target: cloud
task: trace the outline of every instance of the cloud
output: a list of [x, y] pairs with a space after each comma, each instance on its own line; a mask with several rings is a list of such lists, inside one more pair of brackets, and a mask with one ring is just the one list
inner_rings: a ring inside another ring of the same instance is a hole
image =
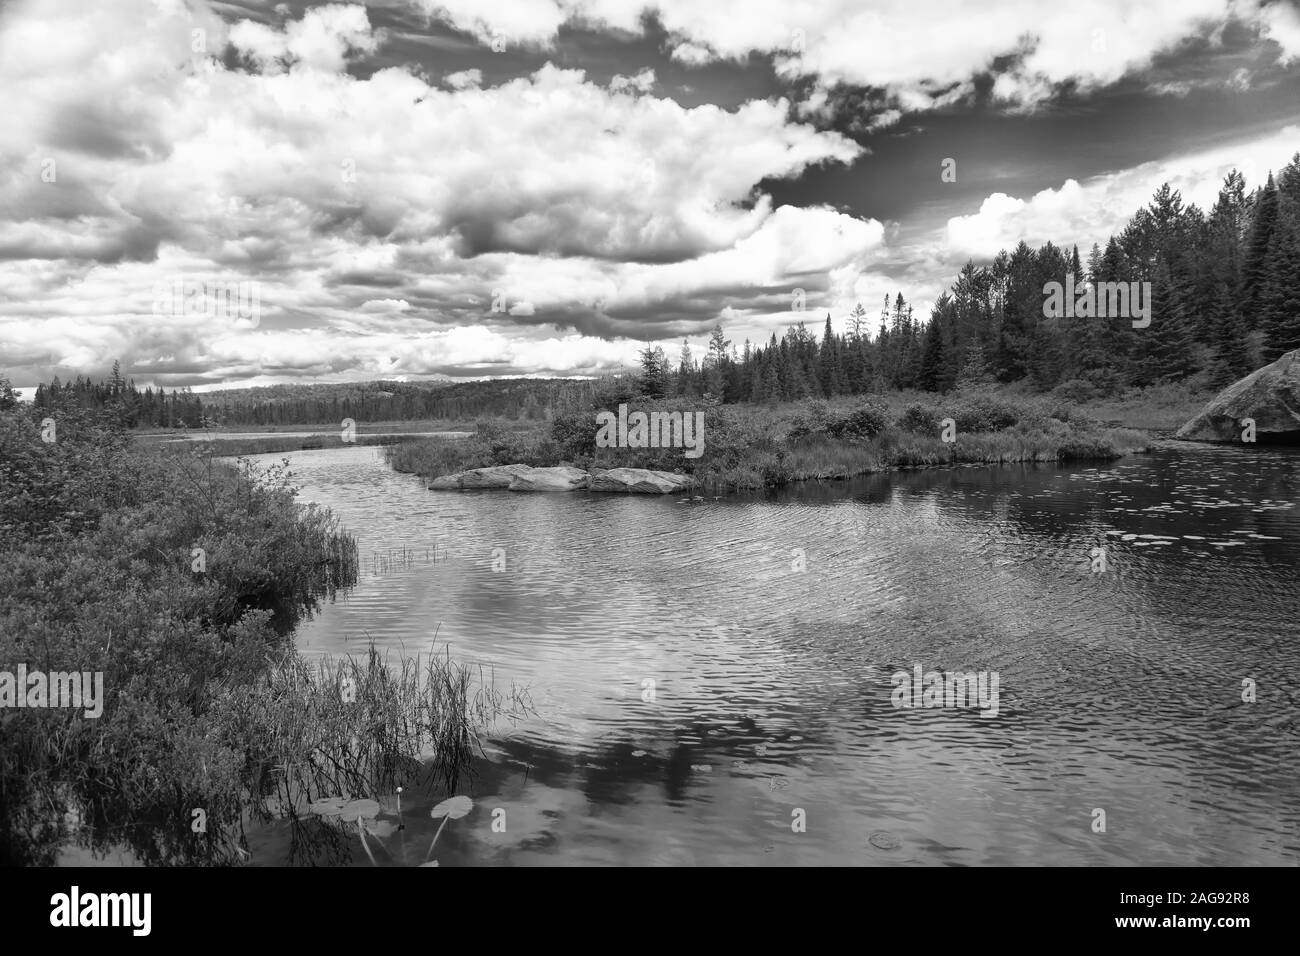
[[389, 314], [409, 311], [411, 307], [405, 299], [381, 299], [379, 300], [369, 300], [360, 305], [360, 311], [373, 314]]
[[651, 92], [656, 82], [655, 72], [647, 67], [634, 76], [614, 75], [609, 84], [609, 88], [613, 91], [627, 91], [634, 90], [644, 93]]
[[1158, 187], [1167, 182], [1181, 193], [1184, 204], [1195, 203], [1208, 212], [1225, 177], [1234, 167], [1242, 171], [1251, 190], [1262, 183], [1268, 171], [1280, 168], [1290, 160], [1300, 139], [1300, 127], [1293, 126], [1251, 141], [1145, 163], [1131, 169], [1095, 177], [1081, 183], [1069, 178], [1060, 187], [1042, 190], [1026, 200], [995, 192], [984, 200], [976, 213], [951, 218], [946, 225], [945, 244], [952, 262], [968, 257], [989, 258], [1001, 249], [1010, 249], [1022, 239], [1036, 246], [1048, 241], [1078, 243], [1084, 251], [1093, 243], [1103, 243], [1126, 224], [1137, 209], [1147, 204]]
[[1280, 62], [1285, 65], [1300, 58], [1300, 12], [1289, 2], [1276, 2], [1262, 8], [1259, 15], [1262, 28], [1262, 35], [1278, 44], [1281, 49]]
[[[850, 138], [794, 121], [785, 100], [688, 108], [653, 95], [654, 74], [646, 69], [603, 88], [578, 71], [550, 66], [483, 90], [479, 71], [465, 70], [433, 86], [402, 68], [382, 68], [361, 78], [346, 70], [385, 43], [360, 6], [319, 6], [280, 26], [222, 22], [202, 3], [113, 0], [90, 7], [64, 0], [21, 0], [0, 12], [0, 82], [14, 111], [0, 127], [0, 347], [7, 367], [46, 377], [55, 368], [106, 369], [117, 356], [138, 379], [174, 383], [307, 375], [465, 374], [473, 367], [499, 374], [610, 368], [636, 353], [627, 340], [695, 333], [728, 308], [751, 315], [795, 285], [823, 290], [831, 270], [876, 254], [883, 244], [882, 224], [829, 210], [776, 206], [757, 184], [826, 163], [852, 163], [863, 151]], [[154, 312], [151, 292], [158, 281], [257, 281], [262, 312], [258, 326]], [[491, 293], [509, 289], [509, 308], [491, 313]], [[220, 56], [232, 48], [244, 59], [228, 70]], [[58, 176], [42, 180], [45, 160], [52, 160]]]
[[482, 86], [482, 71], [475, 68], [462, 71], [453, 72], [444, 77], [443, 83], [453, 89], [457, 90]]
[[283, 32], [249, 20], [241, 21], [230, 30], [229, 39], [234, 47], [253, 61], [265, 72], [280, 72], [291, 64], [301, 68], [331, 71], [341, 71], [350, 55], [374, 53], [380, 40], [372, 32], [364, 7], [352, 5], [331, 4], [306, 10], [301, 20], [287, 22]]
[[741, 61], [751, 53], [771, 54], [781, 75], [814, 77], [822, 85], [846, 84], [885, 89], [909, 110], [934, 108], [956, 88], [968, 95], [975, 77], [996, 72], [994, 95], [1009, 104], [1027, 109], [1051, 98], [1063, 83], [1091, 90], [1149, 68], [1160, 54], [1177, 49], [1186, 40], [1217, 35], [1234, 18], [1281, 46], [1283, 63], [1300, 55], [1300, 14], [1288, 3], [1264, 3], [1260, 0], [1093, 0], [1086, 4], [1044, 4], [1036, 0], [997, 0], [976, 4], [961, 0], [825, 0], [818, 2], [777, 0], [516, 0], [488, 5], [471, 0], [409, 0], [418, 10], [482, 38], [495, 36], [538, 47], [551, 47], [562, 25], [572, 22], [626, 32], [641, 32], [643, 13], [653, 13], [668, 32], [671, 57], [694, 66], [717, 60]]

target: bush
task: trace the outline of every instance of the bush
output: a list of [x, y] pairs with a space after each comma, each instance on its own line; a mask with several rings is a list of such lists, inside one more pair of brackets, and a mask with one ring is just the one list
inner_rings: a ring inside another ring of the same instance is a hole
[[913, 403], [907, 407], [897, 420], [897, 428], [922, 435], [933, 436], [939, 431], [942, 419], [936, 410], [918, 403]]
[[492, 465], [517, 464], [524, 453], [525, 440], [520, 433], [511, 431], [499, 423], [490, 421], [481, 421], [476, 424], [476, 432], [471, 439], [485, 449]]
[[1062, 383], [1052, 390], [1051, 394], [1053, 398], [1060, 401], [1081, 404], [1096, 400], [1099, 396], [1099, 391], [1093, 383], [1079, 379], [1073, 379]]
[[597, 429], [594, 413], [590, 412], [557, 414], [552, 421], [550, 434], [552, 442], [559, 450], [560, 457], [572, 460], [594, 456], [596, 449], [596, 435]]
[[956, 423], [959, 432], [978, 432], [1001, 431], [1016, 425], [1021, 416], [1020, 409], [987, 396], [978, 396], [959, 405], [952, 416]]
[[888, 417], [888, 407], [879, 400], [869, 399], [862, 402], [855, 408], [842, 417], [831, 421], [828, 430], [832, 437], [862, 440], [873, 437], [881, 433], [886, 428]]
[[798, 440], [813, 435], [827, 434], [832, 420], [832, 415], [826, 403], [820, 400], [812, 400], [805, 403], [802, 409], [794, 417], [787, 436], [789, 440]]

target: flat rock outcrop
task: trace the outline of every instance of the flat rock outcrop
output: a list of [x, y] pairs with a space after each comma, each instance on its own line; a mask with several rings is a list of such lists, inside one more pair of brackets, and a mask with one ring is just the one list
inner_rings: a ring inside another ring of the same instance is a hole
[[569, 491], [583, 489], [588, 486], [589, 475], [586, 471], [573, 467], [565, 466], [531, 468], [516, 475], [508, 486], [510, 491], [533, 492]]
[[505, 489], [510, 487], [511, 483], [518, 475], [532, 470], [529, 466], [521, 464], [511, 464], [474, 469], [435, 478], [429, 484], [429, 490], [464, 490], [498, 488]]
[[1190, 440], [1226, 442], [1241, 442], [1244, 427], [1240, 421], [1249, 418], [1254, 420], [1257, 442], [1300, 442], [1300, 350], [1295, 350], [1229, 386], [1207, 404], [1198, 414], [1179, 429], [1175, 437]]
[[689, 476], [666, 472], [635, 468], [618, 468], [592, 474], [590, 481], [590, 489], [595, 492], [609, 492], [663, 494], [679, 492], [689, 489], [692, 483]]
[[617, 468], [592, 474], [570, 465], [536, 468], [521, 464], [510, 464], [469, 470], [432, 479], [427, 487], [431, 490], [462, 490], [496, 488], [525, 492], [570, 491], [588, 489], [598, 492], [654, 494], [680, 493], [692, 488], [692, 479], [687, 475], [637, 468]]

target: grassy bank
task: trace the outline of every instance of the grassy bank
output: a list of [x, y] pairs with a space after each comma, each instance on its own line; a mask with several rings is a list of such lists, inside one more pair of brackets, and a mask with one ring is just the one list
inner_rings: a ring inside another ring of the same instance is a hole
[[[255, 433], [270, 436], [288, 432], [294, 433], [311, 432], [336, 438], [342, 429], [339, 422], [324, 423], [312, 422], [299, 424], [261, 425], [209, 425], [203, 428], [172, 428], [140, 427], [132, 430], [133, 436], [143, 438], [173, 438], [191, 436], [200, 433], [219, 439], [228, 434], [247, 435]], [[366, 433], [400, 434], [405, 433], [455, 431], [472, 432], [480, 419], [434, 419], [377, 421], [357, 420], [358, 437]], [[506, 427], [525, 429], [536, 423], [514, 417], [492, 418]]]
[[196, 452], [203, 456], [232, 457], [345, 447], [349, 444], [364, 446], [390, 445], [419, 440], [419, 435], [356, 435], [354, 442], [344, 443], [337, 432], [296, 436], [270, 434], [254, 437], [223, 437], [219, 432], [198, 440], [171, 441], [158, 437], [141, 436], [141, 445], [154, 445], [164, 453], [175, 453], [186, 455]]
[[514, 463], [545, 467], [566, 462], [590, 470], [620, 467], [639, 467], [690, 474], [700, 489], [715, 491], [780, 487], [796, 480], [847, 478], [896, 468], [973, 464], [1113, 459], [1149, 447], [1149, 438], [1131, 429], [1109, 426], [1067, 403], [1048, 398], [1020, 399], [982, 394], [942, 396], [899, 393], [856, 400], [816, 401], [771, 406], [698, 404], [633, 399], [632, 409], [704, 412], [705, 442], [701, 457], [688, 459], [680, 448], [597, 448], [595, 409], [563, 416], [530, 432], [509, 432], [492, 423], [481, 423], [472, 437], [458, 440], [424, 439], [386, 448], [386, 459], [395, 470], [430, 478], [472, 468]]
[[496, 701], [452, 661], [442, 658], [390, 666], [376, 655], [310, 665], [297, 656], [288, 638], [294, 626], [358, 573], [356, 545], [328, 511], [299, 504], [285, 469], [221, 465], [192, 448], [164, 451], [133, 442], [110, 415], [71, 408], [56, 410], [57, 440], [43, 442], [40, 424], [22, 409], [0, 410], [0, 671], [102, 673], [102, 714], [89, 717], [81, 707], [28, 706], [0, 708], [0, 864], [51, 864], [67, 842], [101, 850], [124, 844], [145, 863], [211, 864], [243, 858], [243, 828], [250, 819], [295, 811], [317, 796], [376, 796], [420, 770], [419, 753], [433, 751], [445, 785], [467, 758], [475, 727]]

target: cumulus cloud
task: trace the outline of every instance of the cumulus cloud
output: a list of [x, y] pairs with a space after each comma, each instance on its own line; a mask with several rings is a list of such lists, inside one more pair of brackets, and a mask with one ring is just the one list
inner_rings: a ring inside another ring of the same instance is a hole
[[1023, 239], [1034, 246], [1046, 242], [1077, 242], [1085, 249], [1093, 242], [1104, 243], [1111, 234], [1119, 231], [1138, 208], [1146, 204], [1158, 187], [1167, 182], [1181, 193], [1184, 203], [1195, 203], [1207, 210], [1213, 203], [1225, 176], [1234, 168], [1241, 170], [1250, 189], [1260, 185], [1270, 169], [1275, 170], [1289, 162], [1300, 139], [1300, 127], [1290, 126], [1275, 133], [1251, 141], [1147, 163], [1119, 172], [1095, 177], [1081, 183], [1069, 178], [1059, 187], [1042, 190], [1026, 200], [997, 192], [984, 200], [977, 212], [949, 219], [944, 240], [954, 262], [966, 257], [989, 258], [1000, 249], [1009, 249]]
[[1262, 8], [1260, 14], [1263, 36], [1277, 43], [1281, 49], [1281, 62], [1285, 64], [1300, 58], [1300, 12], [1289, 2], [1276, 2]]
[[779, 0], [519, 0], [485, 5], [471, 0], [409, 0], [418, 10], [480, 37], [508, 38], [512, 42], [549, 47], [563, 24], [576, 21], [634, 33], [643, 27], [642, 13], [653, 13], [668, 32], [672, 58], [695, 66], [718, 59], [742, 60], [752, 52], [772, 55], [782, 75], [815, 77], [820, 82], [886, 88], [910, 109], [931, 108], [957, 88], [969, 93], [972, 79], [999, 66], [993, 94], [1010, 104], [1029, 108], [1051, 97], [1062, 83], [1090, 90], [1149, 67], [1157, 56], [1192, 38], [1214, 35], [1235, 17], [1281, 47], [1283, 62], [1300, 55], [1300, 16], [1291, 4], [1248, 0], [1153, 0], [1138, 5], [1127, 0], [1093, 0], [1086, 4], [1044, 4], [1036, 0], [993, 0], [975, 5], [964, 0], [826, 0], [814, 3]]
[[644, 93], [649, 92], [654, 86], [656, 81], [655, 72], [651, 69], [647, 68], [642, 70], [634, 76], [615, 75], [610, 81], [609, 88], [614, 91], [627, 91], [634, 90]]
[[443, 80], [444, 84], [453, 89], [462, 89], [481, 86], [482, 82], [482, 71], [475, 68], [467, 70], [450, 73]]
[[[825, 288], [829, 271], [872, 254], [881, 245], [882, 225], [829, 210], [777, 207], [756, 185], [824, 163], [851, 163], [863, 152], [851, 139], [793, 121], [786, 101], [753, 101], [729, 110], [656, 99], [650, 70], [602, 88], [578, 71], [549, 66], [485, 90], [473, 69], [433, 86], [402, 68], [381, 69], [362, 79], [345, 70], [384, 42], [360, 6], [318, 6], [276, 28], [244, 21], [228, 27], [202, 3], [118, 0], [89, 7], [67, 0], [21, 0], [0, 12], [0, 84], [15, 109], [0, 128], [0, 347], [7, 367], [44, 375], [57, 366], [106, 369], [117, 356], [142, 379], [176, 382], [300, 375], [522, 373], [605, 369], [635, 355], [632, 339], [697, 332], [729, 307], [748, 313], [780, 287]], [[262, 313], [258, 327], [154, 310], [152, 291], [159, 281], [257, 281]], [[508, 289], [511, 305], [493, 313], [490, 295]], [[233, 48], [242, 66], [228, 70], [218, 57]], [[48, 159], [57, 175], [41, 178]]]
[[343, 68], [349, 56], [374, 52], [379, 41], [372, 31], [364, 8], [356, 5], [331, 4], [326, 6], [308, 9], [301, 20], [288, 22], [283, 32], [249, 20], [241, 21], [230, 30], [229, 38], [234, 47], [267, 72], [279, 72], [291, 64], [304, 68], [338, 72]]

